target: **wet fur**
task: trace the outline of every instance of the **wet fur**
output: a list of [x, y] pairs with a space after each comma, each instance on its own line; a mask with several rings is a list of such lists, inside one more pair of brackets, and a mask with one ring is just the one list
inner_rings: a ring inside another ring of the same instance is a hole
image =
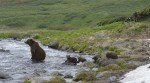
[[46, 56], [45, 51], [41, 48], [37, 42], [32, 39], [28, 39], [25, 43], [29, 45], [31, 49], [32, 58], [31, 56], [32, 61], [43, 61], [44, 60]]

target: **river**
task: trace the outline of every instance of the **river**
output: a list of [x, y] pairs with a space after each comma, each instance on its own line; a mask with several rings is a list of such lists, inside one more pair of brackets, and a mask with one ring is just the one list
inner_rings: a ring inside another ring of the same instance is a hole
[[[78, 70], [84, 68], [78, 65], [76, 66], [67, 65], [63, 64], [66, 59], [66, 55], [70, 54], [71, 55], [76, 56], [80, 55], [76, 53], [70, 53], [56, 50], [48, 48], [47, 46], [42, 46], [40, 43], [40, 45], [46, 52], [46, 57], [45, 62], [39, 63], [31, 63], [33, 62], [29, 59], [31, 58], [30, 47], [23, 42], [26, 40], [17, 41], [10, 39], [0, 40], [0, 49], [3, 49], [11, 51], [9, 52], [0, 52], [0, 71], [4, 73], [6, 73], [12, 78], [10, 79], [0, 79], [0, 83], [14, 83], [23, 82], [24, 78], [27, 77], [27, 76], [37, 72], [39, 73], [41, 78], [47, 80], [51, 78], [50, 73], [57, 71], [63, 74], [67, 73], [71, 73], [74, 76], [77, 71]], [[85, 58], [90, 61], [92, 57], [88, 55], [84, 55], [84, 59]]]

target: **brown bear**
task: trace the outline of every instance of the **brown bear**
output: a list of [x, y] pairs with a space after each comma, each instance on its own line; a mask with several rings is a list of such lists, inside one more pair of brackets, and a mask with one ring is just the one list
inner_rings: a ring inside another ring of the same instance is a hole
[[28, 39], [25, 43], [29, 45], [31, 49], [32, 58], [31, 56], [32, 61], [43, 61], [45, 59], [46, 55], [45, 51], [41, 48], [37, 42], [32, 39]]
[[74, 57], [70, 57], [70, 55], [68, 55], [66, 56], [67, 60], [64, 62], [68, 64], [72, 64], [76, 65], [78, 63], [76, 58]]

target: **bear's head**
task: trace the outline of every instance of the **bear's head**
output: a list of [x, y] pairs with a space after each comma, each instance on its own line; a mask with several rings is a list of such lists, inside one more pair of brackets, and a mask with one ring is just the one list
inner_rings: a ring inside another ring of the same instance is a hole
[[70, 55], [67, 55], [66, 58], [69, 59], [70, 57]]
[[33, 45], [35, 41], [33, 39], [29, 39], [26, 41], [24, 42], [30, 46]]

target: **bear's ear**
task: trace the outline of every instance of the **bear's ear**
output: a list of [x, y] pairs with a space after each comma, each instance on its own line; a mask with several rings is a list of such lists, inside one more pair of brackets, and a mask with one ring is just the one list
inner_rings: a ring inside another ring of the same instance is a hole
[[30, 39], [30, 44], [31, 46], [34, 42], [34, 40], [32, 39]]
[[70, 55], [66, 55], [66, 58], [70, 58]]

